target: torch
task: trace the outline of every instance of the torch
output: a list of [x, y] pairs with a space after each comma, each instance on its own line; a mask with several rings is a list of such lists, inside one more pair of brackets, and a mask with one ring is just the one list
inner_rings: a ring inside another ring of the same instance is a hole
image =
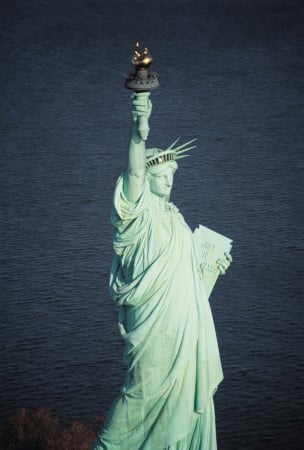
[[[145, 92], [149, 92], [159, 86], [158, 77], [156, 73], [148, 73], [148, 67], [152, 64], [153, 59], [148, 49], [140, 50], [139, 42], [137, 42], [132, 59], [132, 63], [135, 69], [135, 73], [127, 75], [125, 82], [125, 88], [133, 90], [137, 93]], [[147, 117], [139, 117], [138, 130], [141, 137], [145, 142], [147, 138], [148, 121]]]

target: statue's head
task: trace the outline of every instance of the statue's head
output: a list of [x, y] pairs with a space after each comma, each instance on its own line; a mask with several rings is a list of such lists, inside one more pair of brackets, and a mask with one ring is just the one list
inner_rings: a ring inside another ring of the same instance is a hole
[[188, 142], [177, 147], [174, 147], [179, 139], [178, 139], [165, 150], [157, 148], [151, 148], [146, 151], [146, 172], [150, 187], [152, 193], [160, 197], [165, 197], [169, 199], [173, 184], [174, 175], [178, 167], [176, 160], [189, 156], [183, 153], [197, 146], [189, 146], [195, 139]]
[[151, 192], [156, 195], [160, 197], [165, 197], [169, 200], [173, 184], [174, 175], [179, 165], [173, 160], [165, 163], [153, 166], [147, 169], [146, 174], [147, 172], [147, 177], [150, 187]]

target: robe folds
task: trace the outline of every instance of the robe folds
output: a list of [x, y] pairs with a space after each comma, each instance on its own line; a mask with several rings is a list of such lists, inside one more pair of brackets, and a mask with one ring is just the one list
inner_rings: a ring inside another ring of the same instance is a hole
[[157, 208], [157, 199], [150, 191], [147, 180], [140, 198], [136, 203], [129, 203], [123, 193], [123, 175], [116, 183], [112, 216], [114, 228], [114, 249], [115, 253], [110, 280], [110, 292], [120, 307], [119, 318], [119, 328], [125, 343], [124, 361], [127, 367], [126, 377], [120, 395], [112, 405], [105, 424], [94, 445], [94, 450], [162, 450], [166, 449], [187, 450], [216, 450], [216, 443], [214, 426], [213, 395], [223, 377], [216, 335], [209, 303], [200, 277], [192, 233], [176, 206], [169, 202], [166, 212]]

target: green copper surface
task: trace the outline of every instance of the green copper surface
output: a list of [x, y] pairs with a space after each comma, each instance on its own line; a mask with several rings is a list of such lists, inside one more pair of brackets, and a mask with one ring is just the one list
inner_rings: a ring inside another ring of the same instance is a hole
[[[119, 318], [119, 328], [125, 343], [124, 359], [127, 367], [126, 377], [120, 395], [113, 404], [103, 429], [97, 437], [93, 450], [162, 450], [166, 449], [187, 450], [216, 450], [216, 442], [213, 403], [213, 395], [223, 377], [216, 335], [207, 293], [202, 279], [193, 234], [176, 206], [170, 202], [170, 195], [177, 166], [176, 161], [167, 161], [146, 169], [146, 155], [145, 140], [149, 133], [149, 128], [139, 131], [140, 117], [149, 118], [153, 106], [148, 93], [137, 93], [132, 96], [132, 125], [127, 168], [118, 179], [115, 189], [111, 222], [114, 227], [114, 246], [115, 256], [111, 272], [110, 285], [111, 295], [120, 307]], [[223, 258], [219, 263], [220, 271], [228, 269], [230, 259]]]

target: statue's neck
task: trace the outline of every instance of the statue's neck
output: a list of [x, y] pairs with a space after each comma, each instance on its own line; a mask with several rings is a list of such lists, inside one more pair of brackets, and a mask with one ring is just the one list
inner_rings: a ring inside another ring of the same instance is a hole
[[168, 211], [169, 209], [169, 200], [166, 196], [162, 197], [156, 195], [151, 192], [151, 194], [152, 200], [156, 209], [163, 211]]

